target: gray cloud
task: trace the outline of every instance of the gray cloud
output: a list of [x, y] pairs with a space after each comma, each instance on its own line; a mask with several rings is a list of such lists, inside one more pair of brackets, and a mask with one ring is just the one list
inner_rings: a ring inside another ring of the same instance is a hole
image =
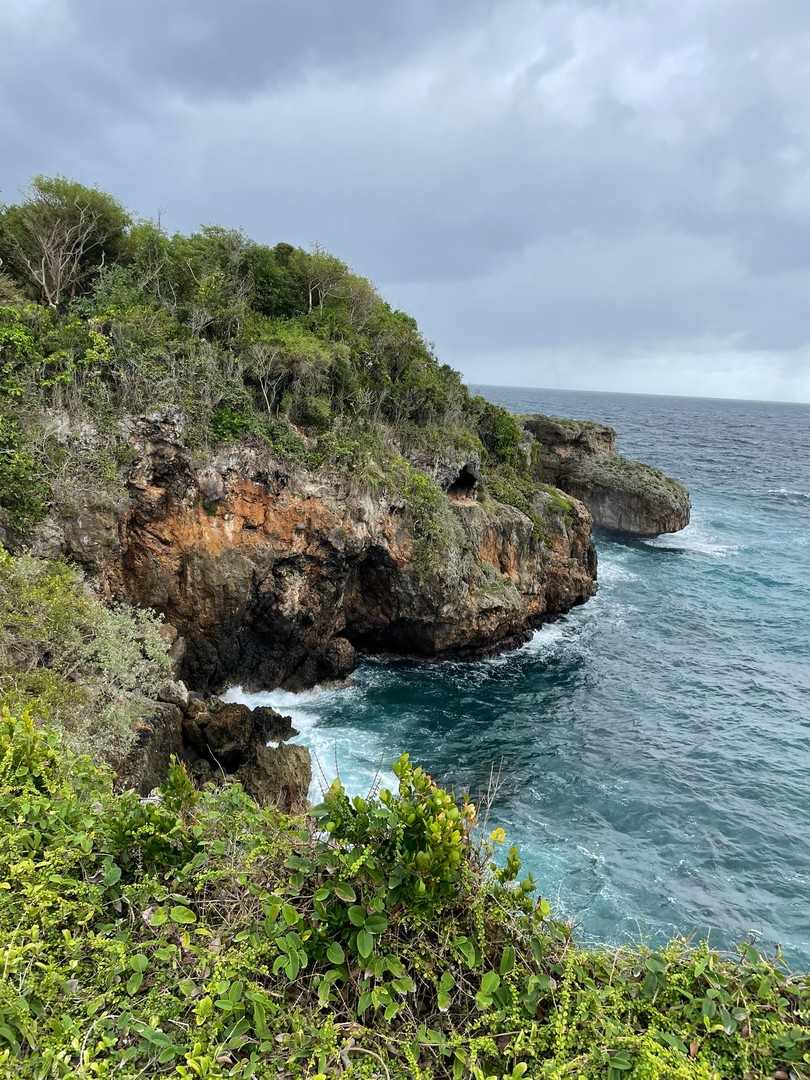
[[810, 331], [805, 314], [810, 283], [810, 13], [805, 0], [698, 0], [667, 6], [648, 0], [410, 0], [393, 6], [368, 0], [280, 2], [194, 0], [109, 4], [99, 0], [7, 0], [0, 12], [0, 186], [6, 198], [35, 171], [66, 172], [114, 191], [144, 214], [166, 207], [169, 226], [188, 229], [205, 220], [240, 225], [259, 240], [322, 241], [378, 283], [393, 302], [413, 310], [443, 356], [475, 380], [602, 388], [810, 399]]

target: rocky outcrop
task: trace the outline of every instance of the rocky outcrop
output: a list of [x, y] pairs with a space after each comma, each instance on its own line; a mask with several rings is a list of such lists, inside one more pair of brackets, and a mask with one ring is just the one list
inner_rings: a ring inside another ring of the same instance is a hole
[[346, 678], [355, 665], [355, 649], [427, 657], [473, 657], [525, 641], [533, 629], [587, 600], [595, 591], [595, 558], [590, 541], [590, 517], [582, 504], [539, 491], [534, 516], [545, 523], [541, 536], [534, 521], [515, 508], [475, 494], [481, 469], [474, 456], [452, 462], [434, 461], [431, 468], [450, 497], [425, 517], [392, 485], [381, 483], [377, 494], [354, 490], [338, 473], [304, 471], [283, 463], [263, 444], [241, 445], [198, 465], [184, 448], [179, 414], [171, 411], [133, 422], [129, 432], [133, 461], [127, 482], [128, 496], [113, 533], [107, 520], [98, 528], [89, 509], [80, 511], [82, 547], [68, 552], [85, 564], [106, 595], [163, 612], [179, 676], [200, 690], [239, 680], [246, 686], [300, 688], [318, 681]]
[[165, 779], [171, 756], [183, 762], [197, 783], [237, 781], [261, 804], [274, 806], [286, 812], [296, 813], [304, 810], [312, 775], [310, 756], [305, 747], [290, 744], [286, 741], [297, 734], [289, 719], [266, 707], [251, 709], [244, 704], [223, 702], [218, 698], [189, 693], [181, 681], [168, 686], [161, 696], [168, 699], [154, 704], [152, 717], [139, 725], [136, 743], [119, 769], [118, 784], [147, 795]]
[[519, 417], [527, 434], [525, 447], [530, 474], [538, 481], [554, 485], [585, 504], [593, 517], [594, 525], [605, 531], [639, 537], [653, 537], [663, 533], [679, 531], [690, 522], [690, 502], [688, 492], [682, 485], [651, 466], [624, 458], [616, 451], [614, 430], [604, 425], [535, 415]]

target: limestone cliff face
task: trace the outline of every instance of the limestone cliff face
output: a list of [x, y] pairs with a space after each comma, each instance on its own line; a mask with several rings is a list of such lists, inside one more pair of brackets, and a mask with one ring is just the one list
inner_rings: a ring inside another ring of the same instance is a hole
[[663, 533], [679, 531], [690, 522], [690, 502], [688, 492], [683, 486], [651, 466], [623, 458], [615, 449], [615, 430], [607, 426], [534, 415], [520, 418], [528, 437], [525, 446], [530, 473], [539, 481], [555, 485], [587, 506], [597, 527], [607, 531], [640, 537], [653, 537]]
[[[231, 680], [254, 686], [300, 688], [321, 680], [345, 677], [355, 666], [355, 649], [425, 657], [472, 657], [522, 642], [532, 630], [594, 595], [596, 569], [587, 510], [573, 500], [562, 514], [551, 496], [539, 495], [537, 510], [545, 514], [548, 532], [539, 538], [532, 522], [517, 509], [474, 494], [479, 477], [475, 460], [435, 468], [450, 496], [440, 524], [442, 536], [422, 535], [406, 504], [353, 491], [335, 474], [319, 475], [283, 465], [263, 447], [238, 447], [196, 466], [183, 447], [178, 415], [172, 412], [133, 423], [129, 437], [137, 458], [128, 477], [128, 501], [121, 506], [114, 535], [106, 518], [101, 537], [88, 512], [70, 530], [84, 539], [68, 553], [86, 565], [108, 595], [164, 612], [180, 675], [194, 688], [214, 687]], [[43, 534], [52, 549], [56, 538]]]

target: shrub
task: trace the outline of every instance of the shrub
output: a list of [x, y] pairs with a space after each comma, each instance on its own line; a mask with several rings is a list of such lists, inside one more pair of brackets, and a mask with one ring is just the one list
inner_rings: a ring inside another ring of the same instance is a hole
[[492, 857], [504, 834], [477, 841], [475, 807], [443, 790], [404, 756], [394, 766], [399, 789], [351, 799], [337, 782], [313, 811], [314, 827], [252, 804], [238, 785], [196, 793], [177, 765], [155, 799], [140, 800], [131, 793], [113, 794], [109, 772], [64, 748], [56, 731], [37, 731], [29, 717], [0, 715], [0, 1071], [35, 1077], [286, 1077], [292, 1080], [386, 1076], [393, 1080], [565, 1078], [592, 1080], [705, 1080], [806, 1073], [810, 1057], [810, 978], [791, 976], [779, 954], [769, 959], [747, 944], [736, 958], [678, 942], [657, 950], [581, 948], [534, 891], [530, 878], [518, 885], [519, 859], [513, 850], [498, 868]]
[[479, 399], [480, 407], [480, 416], [478, 422], [478, 431], [482, 442], [497, 463], [516, 466], [519, 456], [519, 448], [523, 433], [521, 426], [513, 415], [501, 407]]
[[85, 589], [80, 572], [64, 563], [39, 560], [28, 554], [13, 557], [0, 546], [0, 702], [17, 709], [26, 703], [36, 720], [56, 725], [63, 731], [67, 744], [79, 750], [91, 751], [110, 761], [118, 760], [134, 739], [134, 724], [148, 710], [147, 696], [156, 692], [172, 673], [166, 644], [159, 632], [159, 622], [151, 613], [119, 605], [109, 608], [93, 598]]
[[45, 500], [49, 494], [48, 488], [40, 478], [33, 457], [26, 446], [23, 434], [16, 422], [0, 412], [0, 509], [7, 511], [9, 522], [14, 529], [23, 529], [41, 520], [45, 513]]

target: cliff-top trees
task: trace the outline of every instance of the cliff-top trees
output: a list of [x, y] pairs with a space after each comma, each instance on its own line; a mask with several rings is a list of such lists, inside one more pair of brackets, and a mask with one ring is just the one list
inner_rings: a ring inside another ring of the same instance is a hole
[[[389, 305], [370, 282], [316, 243], [309, 251], [287, 243], [257, 244], [240, 229], [206, 225], [188, 234], [167, 232], [159, 221], [133, 220], [114, 197], [66, 178], [36, 176], [16, 205], [0, 206], [0, 417], [2, 424], [0, 522], [41, 514], [42, 497], [31, 502], [28, 478], [35, 465], [43, 476], [65, 477], [64, 454], [75, 457], [70, 476], [115, 477], [117, 460], [127, 460], [119, 422], [126, 416], [175, 405], [184, 412], [187, 439], [196, 451], [250, 437], [264, 440], [275, 452], [312, 463], [344, 463], [348, 448], [362, 447], [367, 458], [449, 446], [480, 453], [493, 468], [518, 469], [519, 428], [503, 409], [474, 400], [455, 371], [439, 363], [413, 318]], [[93, 432], [89, 442], [56, 435], [55, 417], [67, 430]]]
[[120, 258], [131, 217], [112, 196], [63, 177], [36, 176], [26, 190], [22, 203], [6, 208], [0, 215], [0, 253], [4, 266], [13, 270], [26, 282], [39, 302], [52, 308], [58, 308], [82, 294], [94, 273], [103, 265]]

